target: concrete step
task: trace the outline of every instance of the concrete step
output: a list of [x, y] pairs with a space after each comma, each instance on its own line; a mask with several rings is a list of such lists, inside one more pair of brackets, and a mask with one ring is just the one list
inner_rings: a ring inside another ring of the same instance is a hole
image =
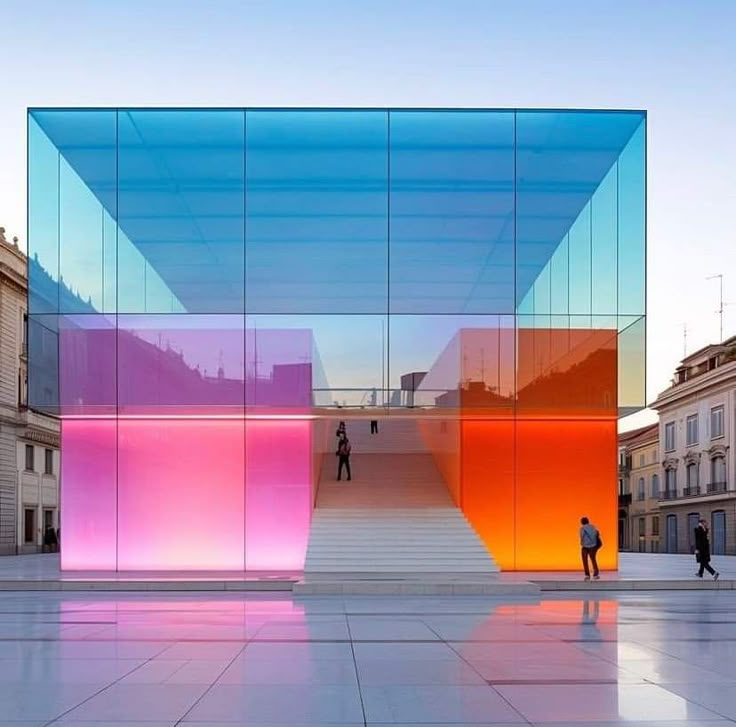
[[377, 596], [384, 595], [425, 596], [460, 595], [507, 596], [537, 596], [540, 591], [539, 585], [528, 582], [504, 582], [479, 574], [463, 574], [457, 577], [449, 577], [445, 574], [423, 574], [418, 577], [414, 575], [396, 574], [389, 578], [372, 577], [374, 574], [336, 573], [318, 577], [308, 576], [294, 584], [293, 590], [294, 596], [347, 595], [356, 595]]

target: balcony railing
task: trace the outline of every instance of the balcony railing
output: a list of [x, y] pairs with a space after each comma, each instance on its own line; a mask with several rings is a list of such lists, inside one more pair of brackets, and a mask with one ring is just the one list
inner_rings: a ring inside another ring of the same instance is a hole
[[686, 486], [683, 491], [683, 497], [690, 497], [697, 496], [701, 494], [701, 490], [700, 486]]
[[661, 499], [666, 500], [672, 500], [677, 499], [678, 495], [677, 490], [664, 490], [661, 494]]
[[727, 482], [712, 482], [707, 485], [707, 490], [708, 494], [715, 493], [727, 492]]

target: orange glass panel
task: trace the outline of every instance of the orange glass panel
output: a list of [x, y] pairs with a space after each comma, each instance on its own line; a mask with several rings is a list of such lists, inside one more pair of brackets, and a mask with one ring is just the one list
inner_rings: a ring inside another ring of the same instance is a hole
[[465, 419], [462, 423], [462, 510], [500, 567], [505, 570], [513, 570], [516, 566], [515, 550], [514, 453], [514, 423], [510, 414], [499, 414], [496, 419]]
[[516, 564], [516, 570], [564, 570], [580, 568], [579, 521], [581, 516], [587, 516], [600, 530], [605, 545], [599, 554], [599, 565], [606, 569], [617, 568], [616, 449], [617, 420], [578, 420], [557, 418], [548, 420], [519, 419], [516, 423]]

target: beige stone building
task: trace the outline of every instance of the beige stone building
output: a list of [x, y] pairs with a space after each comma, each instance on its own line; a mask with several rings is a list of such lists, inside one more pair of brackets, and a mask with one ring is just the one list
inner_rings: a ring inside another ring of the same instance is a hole
[[58, 528], [59, 476], [59, 422], [53, 418], [28, 410], [27, 402], [27, 258], [18, 247], [17, 240], [7, 241], [4, 229], [0, 227], [0, 554], [35, 552], [42, 548], [44, 530], [48, 527]]
[[711, 529], [711, 549], [714, 554], [736, 554], [736, 462], [734, 455], [736, 436], [736, 335], [720, 344], [710, 345], [685, 358], [677, 369], [671, 387], [660, 393], [652, 406], [659, 412], [659, 432], [661, 444], [662, 486], [660, 505], [663, 549], [667, 552], [689, 553], [693, 551], [693, 531], [700, 517], [707, 519]]
[[619, 435], [619, 549], [642, 552], [661, 552], [659, 500], [661, 493], [661, 464], [659, 460], [659, 424], [654, 424]]

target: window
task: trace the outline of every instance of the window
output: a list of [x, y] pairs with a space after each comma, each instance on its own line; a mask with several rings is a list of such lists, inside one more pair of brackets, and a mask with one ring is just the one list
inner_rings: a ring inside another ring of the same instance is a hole
[[665, 472], [665, 487], [666, 493], [675, 493], [677, 489], [677, 479], [676, 475], [677, 473], [675, 469], [667, 469]]
[[645, 480], [642, 476], [638, 481], [637, 500], [641, 501], [645, 499]]
[[53, 527], [53, 510], [49, 509], [45, 509], [43, 513], [44, 527], [44, 534], [48, 529]]
[[36, 510], [28, 508], [24, 512], [24, 544], [32, 544], [36, 542]]
[[660, 492], [659, 491], [659, 478], [657, 474], [653, 474], [651, 481], [651, 497], [659, 497]]
[[652, 519], [651, 531], [653, 536], [659, 536], [659, 516], [653, 516]]
[[692, 553], [695, 549], [695, 530], [698, 525], [700, 518], [700, 513], [689, 513], [687, 517], [688, 535], [688, 541], [689, 551]]
[[646, 544], [645, 538], [646, 532], [646, 523], [644, 517], [640, 517], [638, 520], [638, 548], [639, 552], [645, 552]]
[[725, 490], [726, 482], [726, 468], [725, 457], [721, 456], [716, 456], [711, 459], [711, 483], [710, 490], [715, 491]]
[[688, 446], [697, 445], [699, 440], [698, 427], [698, 415], [697, 414], [686, 417], [686, 443]]
[[711, 542], [713, 554], [720, 555], [724, 555], [726, 551], [726, 518], [724, 510], [717, 510], [712, 513], [711, 522]]
[[688, 486], [689, 494], [697, 494], [695, 491], [699, 484], [699, 469], [697, 463], [692, 462], [687, 465], [686, 472], [686, 486]]
[[715, 407], [711, 409], [710, 420], [710, 433], [711, 439], [719, 438], [724, 436], [724, 407], [722, 406]]
[[677, 517], [674, 513], [667, 516], [666, 523], [666, 551], [669, 553], [677, 553], [678, 548], [677, 531]]
[[675, 450], [675, 422], [670, 422], [665, 425], [665, 451], [669, 452]]
[[659, 541], [654, 540], [650, 542], [650, 552], [653, 553], [658, 553], [659, 551]]
[[35, 451], [34, 446], [30, 444], [25, 444], [25, 470], [30, 471], [35, 471]]
[[645, 455], [643, 454], [642, 453], [639, 457], [639, 466], [640, 468], [645, 466]]
[[44, 469], [45, 474], [49, 475], [53, 474], [53, 450], [49, 449], [45, 449], [45, 471]]
[[656, 449], [655, 448], [652, 452], [652, 462], [653, 464], [657, 463], [658, 459], [658, 450]]

